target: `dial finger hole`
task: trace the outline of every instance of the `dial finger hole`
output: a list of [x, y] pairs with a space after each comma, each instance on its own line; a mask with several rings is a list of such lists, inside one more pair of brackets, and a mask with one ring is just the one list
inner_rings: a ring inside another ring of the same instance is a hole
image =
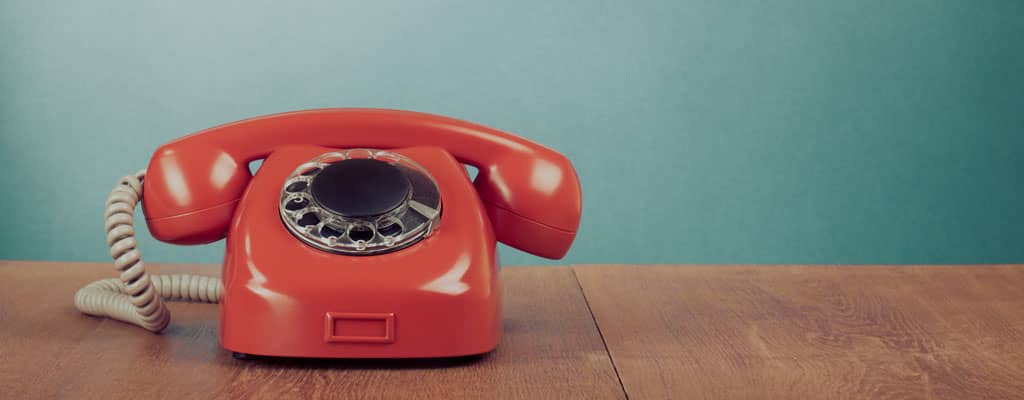
[[374, 151], [370, 149], [352, 149], [347, 151], [346, 155], [350, 158], [374, 158]]
[[329, 237], [333, 237], [337, 238], [342, 236], [343, 232], [333, 228], [329, 226], [323, 226], [320, 230], [320, 236], [325, 238]]
[[349, 231], [349, 236], [351, 240], [356, 241], [367, 241], [373, 238], [374, 234], [373, 229], [367, 226], [353, 226]]
[[297, 181], [290, 184], [286, 186], [286, 191], [291, 192], [297, 192], [302, 191], [306, 189], [308, 185], [305, 181]]
[[385, 151], [379, 151], [374, 154], [374, 159], [394, 164], [401, 162], [399, 156], [393, 153]]
[[341, 161], [346, 159], [349, 157], [345, 153], [341, 152], [331, 152], [333, 153], [328, 153], [321, 156], [318, 160], [321, 163], [329, 164]]
[[309, 205], [309, 200], [305, 198], [299, 197], [285, 203], [285, 209], [291, 211], [295, 211], [304, 208]]
[[384, 236], [394, 236], [400, 234], [403, 230], [401, 226], [397, 223], [389, 223], [391, 224], [384, 225], [378, 228], [378, 233]]
[[303, 215], [297, 222], [297, 224], [304, 227], [306, 226], [310, 226], [318, 224], [321, 221], [317, 214], [313, 213], [314, 212], [310, 212]]

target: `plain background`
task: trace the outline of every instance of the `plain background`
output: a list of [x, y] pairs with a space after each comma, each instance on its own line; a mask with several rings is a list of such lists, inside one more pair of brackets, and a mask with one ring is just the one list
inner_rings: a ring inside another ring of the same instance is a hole
[[[163, 142], [210, 126], [258, 115], [305, 108], [358, 106], [409, 109], [459, 117], [514, 132], [562, 151], [574, 161], [584, 185], [584, 217], [576, 246], [562, 263], [996, 263], [1024, 261], [1024, 205], [1021, 200], [1024, 161], [1024, 2], [1017, 0], [779, 1], [352, 1], [308, 2], [260, 1], [123, 1], [53, 2], [21, 0], [0, 2], [0, 209], [4, 210], [0, 259], [106, 260], [101, 211], [104, 198], [118, 177], [144, 167], [152, 151]], [[159, 243], [145, 236], [141, 248], [148, 261], [219, 262], [222, 245], [186, 248]], [[546, 261], [505, 248], [500, 252], [506, 264], [534, 264]]]

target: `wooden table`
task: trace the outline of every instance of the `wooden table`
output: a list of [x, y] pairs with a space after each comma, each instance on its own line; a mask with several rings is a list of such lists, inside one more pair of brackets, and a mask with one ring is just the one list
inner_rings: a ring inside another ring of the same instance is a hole
[[[560, 267], [505, 267], [505, 336], [497, 352], [477, 359], [409, 361], [299, 360], [268, 359], [238, 361], [217, 345], [217, 306], [197, 304], [172, 304], [173, 323], [163, 334], [155, 335], [125, 324], [80, 315], [72, 306], [73, 294], [82, 283], [113, 274], [107, 264], [0, 261], [0, 398], [358, 398], [568, 398], [591, 399], [699, 398], [752, 399], [874, 398], [1024, 399], [1024, 266], [653, 266], [607, 265]], [[151, 272], [217, 274], [216, 266], [149, 265]]]

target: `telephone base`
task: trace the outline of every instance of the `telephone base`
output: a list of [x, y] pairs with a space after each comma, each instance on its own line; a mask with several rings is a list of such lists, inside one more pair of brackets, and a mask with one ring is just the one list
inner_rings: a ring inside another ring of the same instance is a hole
[[393, 153], [410, 158], [431, 172], [438, 185], [440, 198], [459, 207], [445, 207], [434, 234], [406, 248], [383, 254], [360, 256], [329, 253], [296, 239], [282, 221], [279, 212], [282, 184], [298, 166], [333, 149], [301, 145], [280, 146], [267, 158], [250, 184], [235, 215], [226, 246], [220, 328], [221, 345], [228, 351], [264, 356], [350, 359], [371, 358], [433, 358], [465, 356], [490, 352], [497, 347], [502, 332], [500, 289], [495, 237], [478, 194], [466, 176], [465, 168], [444, 149], [428, 147], [391, 149]]

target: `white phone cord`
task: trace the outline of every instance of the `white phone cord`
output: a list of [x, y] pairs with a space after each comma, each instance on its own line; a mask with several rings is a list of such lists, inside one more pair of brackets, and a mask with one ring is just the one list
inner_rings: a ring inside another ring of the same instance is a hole
[[95, 281], [81, 288], [75, 295], [75, 306], [83, 313], [95, 316], [111, 318], [140, 326], [153, 332], [161, 332], [170, 323], [170, 313], [163, 300], [176, 300], [211, 303], [219, 303], [222, 291], [221, 279], [214, 277], [186, 274], [164, 275], [151, 275], [146, 272], [134, 236], [134, 210], [142, 195], [142, 181], [145, 175], [145, 169], [133, 175], [123, 177], [111, 192], [106, 202], [104, 215], [107, 242], [117, 270], [121, 272], [120, 277]]

